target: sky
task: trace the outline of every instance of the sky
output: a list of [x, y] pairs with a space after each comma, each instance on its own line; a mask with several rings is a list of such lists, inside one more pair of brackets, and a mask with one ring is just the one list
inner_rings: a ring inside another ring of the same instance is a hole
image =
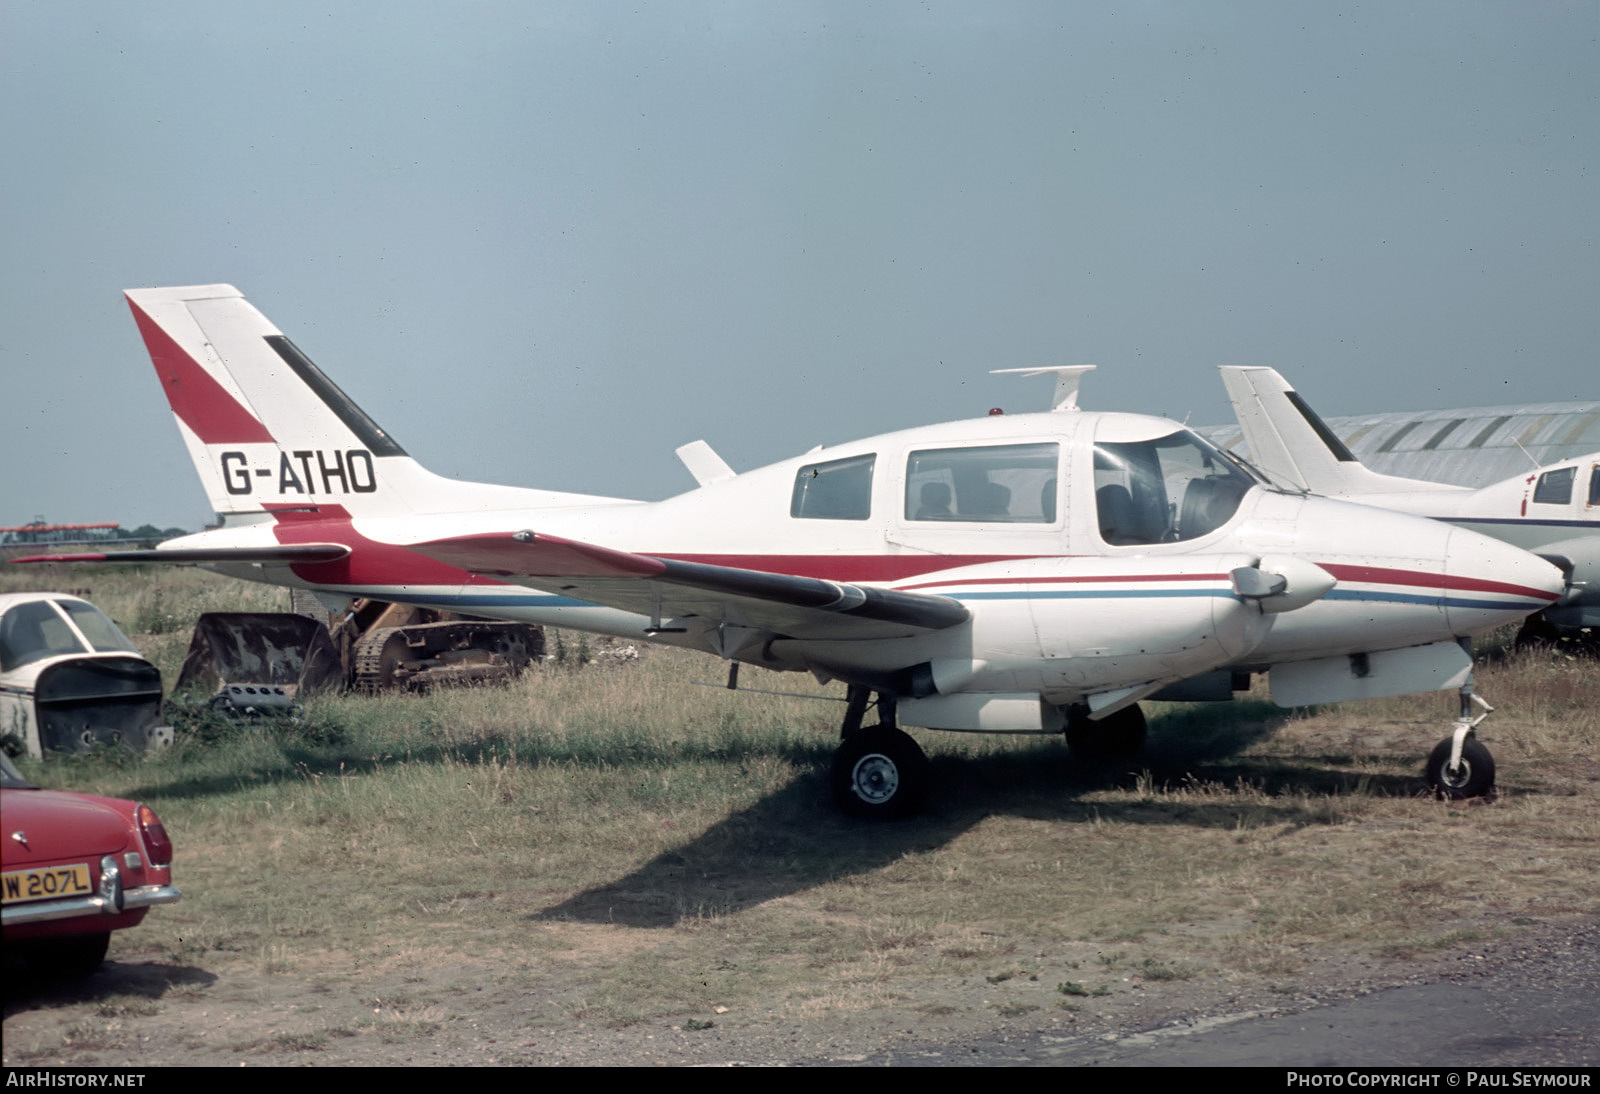
[[1231, 420], [1217, 365], [1275, 366], [1325, 415], [1600, 397], [1600, 3], [1541, 0], [1342, 4], [1329, 2], [633, 3], [98, 3], [0, 1], [0, 523], [105, 521], [197, 529], [212, 518], [120, 291], [134, 287], [232, 282], [424, 466], [457, 478], [640, 498], [663, 498], [694, 486], [672, 450], [703, 437], [738, 471], [853, 438], [936, 421], [1048, 407], [1051, 379], [988, 376], [988, 369], [1096, 362], [1081, 403], [1214, 424]]

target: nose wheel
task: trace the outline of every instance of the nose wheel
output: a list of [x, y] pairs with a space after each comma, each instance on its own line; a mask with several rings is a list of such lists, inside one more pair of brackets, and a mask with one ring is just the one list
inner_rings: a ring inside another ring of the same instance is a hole
[[[1452, 729], [1452, 734], [1439, 742], [1428, 757], [1425, 769], [1425, 778], [1439, 800], [1460, 800], [1491, 795], [1495, 784], [1495, 763], [1489, 750], [1474, 735], [1475, 728], [1495, 709], [1474, 692], [1470, 683], [1461, 688], [1461, 712]], [[1481, 713], [1474, 713], [1474, 705], [1481, 708]]]

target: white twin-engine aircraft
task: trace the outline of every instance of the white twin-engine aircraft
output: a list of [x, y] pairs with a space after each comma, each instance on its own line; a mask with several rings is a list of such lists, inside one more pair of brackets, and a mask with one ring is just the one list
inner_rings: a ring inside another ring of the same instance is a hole
[[1136, 750], [1144, 736], [1139, 700], [1159, 696], [1227, 698], [1255, 672], [1269, 672], [1273, 699], [1286, 706], [1457, 688], [1462, 716], [1429, 761], [1428, 777], [1442, 795], [1465, 798], [1493, 786], [1493, 761], [1474, 736], [1468, 636], [1520, 619], [1562, 595], [1562, 573], [1517, 547], [1448, 524], [1280, 489], [1173, 420], [1076, 408], [1081, 367], [1014, 371], [1057, 374], [1054, 410], [932, 425], [844, 444], [737, 475], [702, 441], [679, 451], [700, 487], [664, 501], [647, 502], [446, 480], [423, 469], [230, 285], [133, 290], [126, 295], [221, 527], [113, 558], [199, 563], [230, 576], [313, 589], [330, 604], [365, 596], [661, 642], [708, 652], [738, 662], [845, 682], [848, 701], [832, 778], [838, 803], [857, 815], [905, 815], [925, 796], [927, 759], [900, 725], [958, 731], [1063, 732], [1075, 750], [1096, 757]]

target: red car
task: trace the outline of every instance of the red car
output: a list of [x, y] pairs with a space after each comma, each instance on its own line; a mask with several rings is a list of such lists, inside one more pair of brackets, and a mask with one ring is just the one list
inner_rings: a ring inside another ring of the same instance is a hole
[[0, 753], [0, 861], [3, 865], [3, 937], [7, 950], [25, 943], [44, 971], [65, 976], [85, 976], [97, 969], [106, 954], [111, 931], [137, 925], [153, 905], [176, 902], [182, 895], [171, 883], [172, 844], [153, 809], [131, 801], [37, 788], [25, 781], [5, 754]]

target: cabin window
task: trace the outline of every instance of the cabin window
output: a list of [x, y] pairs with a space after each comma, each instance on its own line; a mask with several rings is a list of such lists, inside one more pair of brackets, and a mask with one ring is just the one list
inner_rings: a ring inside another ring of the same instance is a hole
[[870, 515], [872, 479], [876, 454], [804, 465], [797, 474], [791, 501], [791, 516], [796, 518], [846, 520], [867, 520]]
[[1257, 482], [1238, 461], [1186, 430], [1157, 439], [1134, 443], [1097, 443], [1094, 452], [1096, 499], [1101, 537], [1110, 545], [1150, 544], [1191, 540], [1211, 533], [1231, 520], [1246, 493]]
[[1600, 465], [1596, 465], [1591, 472], [1587, 505], [1591, 507], [1600, 506]]
[[908, 459], [904, 514], [907, 521], [1055, 524], [1058, 516], [1058, 483], [1059, 445], [1052, 443], [952, 448], [912, 452]]
[[1567, 467], [1546, 472], [1540, 476], [1534, 492], [1533, 501], [1540, 504], [1570, 505], [1577, 467]]

